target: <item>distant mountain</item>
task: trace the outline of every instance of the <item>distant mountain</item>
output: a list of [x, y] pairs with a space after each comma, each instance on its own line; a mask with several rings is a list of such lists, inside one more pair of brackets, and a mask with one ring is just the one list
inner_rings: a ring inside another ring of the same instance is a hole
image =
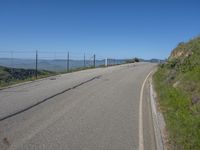
[[[2, 66], [14, 68], [32, 69], [36, 69], [35, 68], [36, 63], [34, 59], [26, 59], [12, 58], [14, 59], [8, 58], [0, 58], [0, 66]], [[39, 59], [38, 62], [38, 69], [41, 70], [46, 70], [60, 72], [66, 71], [67, 67], [67, 61], [63, 59], [56, 59], [52, 60], [44, 59]], [[74, 69], [82, 67], [84, 67], [84, 61], [82, 60], [71, 60], [73, 59], [69, 60], [69, 65], [70, 69]], [[113, 65], [126, 63], [128, 59], [108, 59], [108, 65]], [[146, 60], [142, 59], [139, 59], [140, 61], [145, 62], [155, 62], [153, 63], [163, 62], [163, 60], [155, 59]], [[96, 60], [96, 67], [101, 66], [105, 64], [105, 60], [104, 59], [102, 60]], [[93, 60], [86, 60], [85, 62], [85, 66], [88, 67], [94, 66], [93, 65]]]
[[156, 63], [160, 63], [165, 62], [165, 60], [159, 59], [154, 59], [156, 58], [150, 59], [140, 59], [142, 58], [138, 59], [142, 62], [147, 62]]
[[[15, 59], [7, 58], [0, 58], [0, 65], [3, 66], [15, 68], [33, 69], [35, 68], [35, 65], [36, 63], [34, 59], [19, 59], [13, 58]], [[52, 60], [39, 59], [38, 62], [38, 69], [41, 70], [57, 71], [58, 72], [62, 71], [66, 71], [67, 65], [67, 61], [65, 60], [60, 59]], [[69, 63], [70, 69], [81, 68], [79, 67], [84, 67], [84, 61], [82, 60], [70, 60]], [[108, 64], [120, 64], [125, 63], [126, 60], [114, 59], [108, 59]], [[88, 67], [93, 66], [93, 60], [86, 60], [85, 62], [85, 66]], [[96, 66], [100, 66], [105, 64], [105, 60], [96, 60]]]

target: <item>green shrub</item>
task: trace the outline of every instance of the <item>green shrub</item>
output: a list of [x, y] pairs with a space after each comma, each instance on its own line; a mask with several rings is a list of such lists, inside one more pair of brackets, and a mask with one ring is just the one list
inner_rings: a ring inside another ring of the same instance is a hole
[[190, 100], [190, 96], [189, 93], [187, 93], [181, 90], [175, 88], [169, 83], [168, 83], [166, 79], [169, 74], [169, 70], [164, 67], [165, 68], [159, 68], [157, 72], [155, 73], [153, 78], [156, 91], [157, 91], [160, 107], [164, 114], [164, 117], [166, 121], [167, 128], [169, 132], [170, 144], [172, 148], [173, 149], [198, 150], [200, 147], [200, 141], [199, 143], [200, 135], [200, 113], [199, 115], [200, 106], [198, 105], [192, 105]]

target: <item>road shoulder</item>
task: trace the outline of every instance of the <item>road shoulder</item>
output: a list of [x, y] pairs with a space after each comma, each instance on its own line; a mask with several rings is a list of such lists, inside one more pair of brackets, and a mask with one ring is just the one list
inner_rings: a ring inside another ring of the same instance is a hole
[[152, 76], [151, 76], [148, 81], [149, 92], [150, 96], [151, 113], [151, 114], [153, 122], [154, 133], [155, 135], [156, 146], [158, 150], [167, 150], [166, 144], [167, 139], [166, 134], [166, 126], [163, 114], [159, 110], [157, 100], [156, 92], [155, 92], [152, 80]]

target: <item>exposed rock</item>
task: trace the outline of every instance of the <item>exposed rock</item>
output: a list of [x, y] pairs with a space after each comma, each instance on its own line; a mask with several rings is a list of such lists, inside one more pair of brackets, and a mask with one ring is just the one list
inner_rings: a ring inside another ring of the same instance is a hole
[[188, 49], [186, 46], [186, 44], [182, 42], [183, 43], [181, 43], [176, 47], [178, 48], [176, 48], [172, 51], [170, 56], [169, 59], [169, 60], [176, 59], [181, 57], [185, 58], [191, 56], [193, 54], [192, 49]]
[[176, 81], [173, 85], [174, 88], [176, 88], [180, 82], [181, 81]]
[[200, 96], [193, 96], [192, 99], [192, 104], [195, 104], [200, 103]]

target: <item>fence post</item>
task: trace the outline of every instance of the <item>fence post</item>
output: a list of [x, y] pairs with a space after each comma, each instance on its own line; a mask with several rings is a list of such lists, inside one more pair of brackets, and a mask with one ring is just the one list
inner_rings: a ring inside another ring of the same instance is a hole
[[14, 68], [13, 63], [14, 65], [13, 60], [13, 51], [11, 51], [11, 68]]
[[69, 72], [69, 53], [68, 51], [67, 58], [67, 72]]
[[38, 51], [36, 49], [36, 58], [35, 71], [35, 77], [37, 80], [38, 74]]
[[96, 55], [94, 53], [94, 62], [93, 63], [95, 69], [96, 65], [96, 63], [95, 65], [96, 61]]
[[108, 58], [106, 58], [105, 61], [105, 67], [109, 66], [108, 65]]
[[84, 68], [86, 67], [86, 63], [85, 56], [85, 52], [84, 54]]
[[11, 72], [14, 73], [14, 67], [13, 63], [14, 65], [13, 60], [13, 51], [11, 51], [11, 69], [12, 67]]

